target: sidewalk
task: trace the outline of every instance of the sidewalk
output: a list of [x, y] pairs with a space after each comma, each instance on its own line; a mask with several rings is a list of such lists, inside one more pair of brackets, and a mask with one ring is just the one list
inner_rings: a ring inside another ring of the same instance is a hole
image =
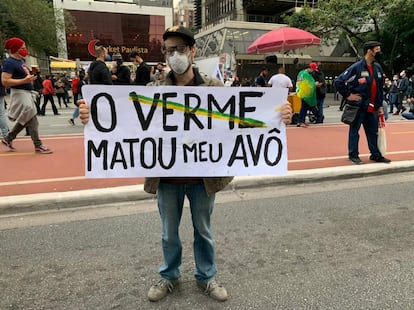
[[[56, 193], [47, 193], [4, 197], [0, 202], [0, 215], [5, 214], [12, 214], [24, 212], [31, 212], [44, 210], [83, 207], [94, 205], [119, 203], [130, 201], [149, 200], [154, 199], [154, 196], [144, 192], [143, 185], [133, 185], [129, 186], [84, 190]], [[273, 186], [284, 186], [340, 179], [361, 178], [365, 177], [410, 171], [414, 171], [414, 160], [394, 162], [390, 164], [377, 163], [329, 168], [323, 168], [291, 171], [285, 176], [235, 177], [232, 183], [224, 190], [219, 195], [224, 195], [228, 192], [242, 190], [246, 188]]]
[[[290, 126], [290, 134], [295, 137], [300, 137], [308, 134], [308, 144], [314, 146], [320, 153], [313, 153], [308, 148], [307, 167], [302, 167], [301, 163], [306, 160], [302, 157], [303, 149], [301, 141], [297, 142], [297, 138], [293, 139], [297, 145], [291, 142], [289, 150], [289, 157], [294, 159], [292, 167], [286, 176], [237, 177], [220, 195], [225, 195], [227, 192], [241, 190], [245, 188], [271, 186], [281, 186], [338, 179], [354, 178], [409, 171], [414, 171], [414, 163], [411, 146], [401, 147], [402, 135], [396, 135], [390, 142], [390, 148], [396, 149], [394, 153], [399, 155], [390, 156], [393, 160], [392, 164], [372, 163], [356, 166], [349, 163], [343, 151], [344, 141], [344, 127], [339, 124], [338, 101], [334, 101], [332, 96], [325, 101], [327, 124], [322, 127], [312, 126], [308, 129], [298, 128]], [[0, 214], [10, 214], [43, 210], [81, 207], [95, 205], [116, 203], [149, 199], [154, 199], [153, 195], [145, 193], [142, 185], [130, 185], [126, 186], [44, 193], [14, 196], [2, 196], [0, 202]], [[320, 139], [321, 134], [325, 134], [324, 139], [338, 141], [339, 149], [333, 151], [333, 145], [327, 145], [326, 141]], [[360, 140], [361, 154], [366, 152], [366, 141]], [[401, 125], [400, 132], [408, 134], [412, 128], [406, 129]], [[332, 138], [328, 138], [330, 134], [337, 134]], [[321, 146], [326, 146], [327, 150], [321, 150]], [[362, 127], [360, 137], [364, 136]], [[395, 122], [400, 120], [394, 116]], [[410, 121], [403, 124], [411, 125]]]

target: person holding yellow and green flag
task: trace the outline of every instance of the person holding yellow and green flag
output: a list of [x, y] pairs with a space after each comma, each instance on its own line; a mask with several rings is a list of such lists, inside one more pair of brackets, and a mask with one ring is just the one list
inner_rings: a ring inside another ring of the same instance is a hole
[[318, 115], [317, 105], [316, 90], [316, 84], [311, 74], [313, 70], [309, 65], [308, 67], [302, 70], [298, 73], [296, 85], [296, 92], [297, 96], [301, 99], [302, 103], [298, 119], [297, 127], [301, 127], [305, 128], [309, 126], [305, 121], [306, 115], [309, 109], [314, 115], [317, 119]]

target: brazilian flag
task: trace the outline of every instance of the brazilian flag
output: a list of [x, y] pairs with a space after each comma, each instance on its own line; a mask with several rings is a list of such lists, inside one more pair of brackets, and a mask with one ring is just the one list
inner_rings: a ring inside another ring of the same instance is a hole
[[298, 97], [302, 99], [310, 106], [316, 106], [317, 104], [316, 93], [316, 86], [315, 81], [310, 73], [305, 70], [301, 70], [303, 71], [300, 71], [297, 77], [296, 88], [296, 92]]

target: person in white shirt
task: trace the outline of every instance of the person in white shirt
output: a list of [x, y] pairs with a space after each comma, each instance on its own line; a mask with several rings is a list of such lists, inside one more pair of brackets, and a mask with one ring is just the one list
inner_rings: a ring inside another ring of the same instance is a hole
[[268, 84], [269, 86], [274, 87], [278, 87], [287, 88], [290, 90], [294, 89], [293, 88], [293, 85], [291, 80], [285, 73], [285, 68], [282, 66], [281, 65], [278, 69], [278, 73], [274, 75], [269, 79]]

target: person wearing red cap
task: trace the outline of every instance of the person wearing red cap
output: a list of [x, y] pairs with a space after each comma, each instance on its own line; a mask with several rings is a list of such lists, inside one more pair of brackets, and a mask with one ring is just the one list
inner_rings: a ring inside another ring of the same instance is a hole
[[35, 152], [41, 154], [49, 154], [53, 152], [43, 144], [39, 137], [38, 129], [39, 125], [37, 118], [37, 109], [35, 103], [35, 97], [37, 94], [34, 90], [33, 83], [37, 77], [36, 75], [31, 75], [29, 67], [24, 63], [28, 53], [25, 42], [19, 38], [15, 37], [7, 40], [4, 47], [9, 53], [9, 57], [4, 61], [1, 79], [4, 87], [9, 88], [11, 97], [8, 115], [9, 119], [16, 122], [12, 130], [0, 141], [11, 151], [16, 151], [12, 142], [21, 131], [26, 128], [28, 129], [35, 148]]
[[326, 95], [325, 77], [323, 72], [320, 69], [317, 63], [313, 62], [309, 65], [313, 70], [311, 74], [315, 81], [316, 87], [317, 108], [318, 112], [316, 123], [323, 123], [324, 118], [323, 109], [324, 100]]

